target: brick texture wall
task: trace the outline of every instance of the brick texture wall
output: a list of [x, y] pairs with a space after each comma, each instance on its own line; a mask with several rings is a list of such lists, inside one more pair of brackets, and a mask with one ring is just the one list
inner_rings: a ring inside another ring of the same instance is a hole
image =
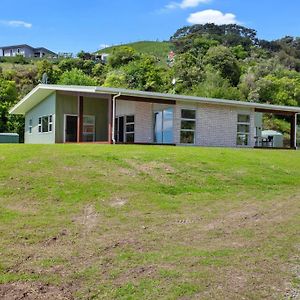
[[153, 143], [153, 104], [149, 103], [136, 102], [135, 111], [135, 142], [138, 143]]
[[118, 100], [117, 103], [116, 116], [129, 115], [135, 115], [135, 143], [153, 143], [153, 104], [151, 103], [135, 102]]
[[[254, 147], [255, 143], [254, 136], [255, 136], [254, 113], [254, 109], [241, 109], [234, 107], [218, 105], [202, 104], [194, 104], [182, 102], [177, 102], [177, 104], [174, 108], [174, 143], [180, 145], [181, 111], [181, 109], [196, 109], [196, 146], [217, 147], [236, 147], [237, 129], [237, 117], [239, 113], [250, 114], [251, 119], [250, 134], [250, 143], [249, 147]], [[153, 110], [158, 106], [150, 103], [134, 102], [134, 106], [131, 101], [127, 106], [124, 100], [123, 107], [118, 109], [118, 114], [135, 114], [135, 143], [153, 143]]]
[[255, 143], [254, 137], [255, 133], [254, 116], [254, 111], [250, 109], [248, 110], [233, 107], [217, 105], [197, 104], [187, 104], [178, 102], [174, 114], [174, 129], [175, 143], [180, 144], [181, 109], [196, 109], [196, 145], [200, 146], [215, 147], [236, 147], [237, 129], [237, 117], [239, 113], [250, 114], [251, 119], [250, 128], [250, 143], [249, 147], [254, 147]]

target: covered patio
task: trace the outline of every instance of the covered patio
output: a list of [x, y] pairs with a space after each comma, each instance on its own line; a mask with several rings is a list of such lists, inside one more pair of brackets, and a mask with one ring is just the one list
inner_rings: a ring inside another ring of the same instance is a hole
[[[70, 142], [83, 143], [113, 144], [121, 144], [125, 143], [130, 144], [164, 144], [174, 145], [172, 134], [173, 132], [173, 112], [172, 107], [177, 104], [175, 100], [167, 100], [151, 97], [147, 98], [139, 95], [135, 96], [131, 95], [124, 95], [120, 93], [114, 95], [108, 94], [96, 93], [86, 94], [88, 93], [58, 92], [62, 96], [76, 96], [77, 102], [77, 112], [74, 116], [76, 119], [76, 135], [76, 140], [70, 141], [63, 140], [66, 143]], [[85, 108], [87, 99], [93, 99], [99, 103], [107, 103], [104, 109], [106, 124], [102, 124], [106, 131], [106, 140], [100, 140], [95, 139], [89, 140], [85, 139], [88, 132], [93, 133], [93, 130], [99, 130], [97, 122], [93, 128], [92, 122], [90, 125], [86, 123], [89, 118]], [[131, 103], [135, 104], [139, 111], [129, 112]], [[167, 127], [167, 123], [169, 127], [169, 133], [161, 127]], [[143, 123], [148, 125], [151, 121], [151, 125], [148, 129]], [[142, 137], [145, 132], [147, 136]], [[169, 111], [171, 107], [172, 112]]]
[[[282, 111], [259, 108], [256, 108], [255, 111], [256, 115], [255, 134], [255, 148], [259, 148], [264, 149], [264, 148], [273, 149], [293, 149], [293, 150], [297, 149], [297, 113], [289, 111]], [[263, 114], [270, 114], [276, 116], [280, 116], [285, 118], [285, 120], [288, 120], [290, 124], [290, 129], [289, 136], [290, 134], [289, 144], [284, 143], [283, 138], [283, 133], [282, 136], [282, 141], [281, 143], [280, 138], [276, 138], [281, 134], [280, 133], [272, 130], [265, 130], [268, 128], [263, 128], [263, 122], [259, 120], [261, 114], [261, 119]], [[280, 142], [276, 142], [277, 139]]]

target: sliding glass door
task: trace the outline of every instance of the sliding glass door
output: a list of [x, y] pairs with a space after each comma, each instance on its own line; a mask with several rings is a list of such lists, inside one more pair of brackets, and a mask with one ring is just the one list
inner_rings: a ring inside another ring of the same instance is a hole
[[167, 109], [159, 110], [154, 112], [154, 142], [158, 144], [172, 144], [174, 143], [173, 136], [173, 108], [165, 108]]

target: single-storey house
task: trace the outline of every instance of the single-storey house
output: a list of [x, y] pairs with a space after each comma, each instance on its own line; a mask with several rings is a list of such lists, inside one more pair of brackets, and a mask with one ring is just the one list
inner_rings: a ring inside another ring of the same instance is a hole
[[179, 95], [148, 92], [115, 88], [98, 87], [47, 85], [39, 85], [26, 96], [10, 110], [11, 114], [25, 115], [25, 143], [35, 144], [74, 143], [127, 143], [150, 144], [185, 145], [226, 147], [263, 147], [257, 143], [262, 131], [261, 124], [256, 124], [257, 114], [269, 113], [273, 114], [284, 115], [290, 122], [291, 131], [290, 148], [295, 149], [297, 145], [296, 129], [297, 125], [297, 115], [300, 111], [300, 107], [289, 107], [257, 103]]
[[6, 46], [0, 47], [0, 57], [9, 57], [22, 56], [28, 58], [34, 58], [32, 57], [39, 58], [46, 57], [53, 56], [51, 57], [57, 56], [57, 54], [43, 47], [35, 48], [30, 46], [26, 44], [21, 44], [23, 45], [18, 45]]

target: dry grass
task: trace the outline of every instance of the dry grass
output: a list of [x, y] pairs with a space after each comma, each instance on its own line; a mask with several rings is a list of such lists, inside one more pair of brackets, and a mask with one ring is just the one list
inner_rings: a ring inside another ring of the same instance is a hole
[[218, 149], [127, 146], [121, 147], [68, 145], [64, 146], [0, 146], [1, 167], [0, 175], [0, 299], [262, 299], [293, 299], [299, 296], [300, 204], [300, 152], [276, 152]]

